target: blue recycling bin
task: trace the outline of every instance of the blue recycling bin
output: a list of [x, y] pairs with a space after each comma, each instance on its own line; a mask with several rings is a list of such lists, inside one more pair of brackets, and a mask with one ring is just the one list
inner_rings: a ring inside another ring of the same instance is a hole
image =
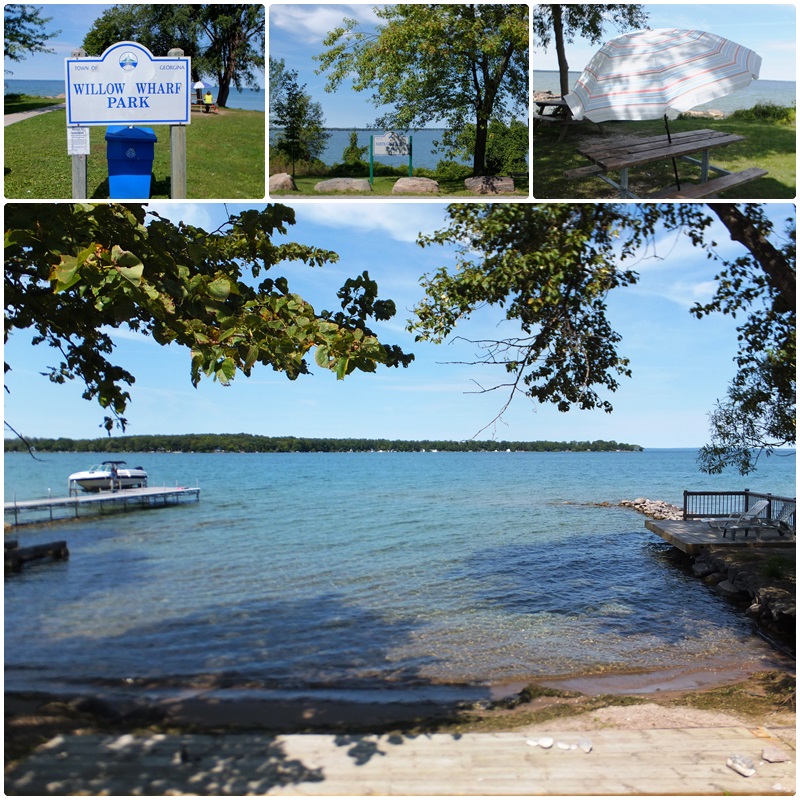
[[106, 133], [109, 186], [109, 198], [116, 199], [150, 198], [152, 168], [154, 157], [154, 146], [157, 138], [152, 128], [127, 126], [109, 126]]

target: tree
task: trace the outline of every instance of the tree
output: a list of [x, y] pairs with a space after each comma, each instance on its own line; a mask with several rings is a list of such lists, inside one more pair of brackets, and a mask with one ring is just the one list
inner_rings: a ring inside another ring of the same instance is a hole
[[[523, 173], [528, 171], [529, 127], [523, 122], [513, 118], [508, 125], [498, 119], [491, 119], [488, 129], [485, 164], [488, 173], [495, 174]], [[462, 132], [458, 140], [464, 154], [474, 153], [476, 130], [474, 124], [468, 124]]]
[[403, 4], [375, 8], [377, 15], [386, 22], [373, 34], [356, 30], [358, 22], [348, 18], [324, 40], [327, 51], [315, 57], [321, 64], [320, 72], [329, 71], [327, 90], [334, 91], [343, 81], [352, 78], [355, 91], [372, 89], [374, 105], [391, 107], [375, 121], [378, 127], [404, 130], [444, 121], [448, 128], [442, 145], [453, 150], [457, 136], [472, 121], [476, 127], [473, 168], [476, 175], [484, 175], [488, 122], [494, 117], [505, 121], [517, 108], [527, 113], [528, 87], [528, 8], [526, 4]]
[[510, 379], [485, 391], [504, 389], [509, 393], [501, 415], [518, 392], [566, 412], [574, 407], [612, 411], [612, 404], [600, 392], [616, 392], [621, 378], [631, 376], [628, 359], [619, 353], [621, 338], [607, 318], [606, 296], [612, 289], [637, 283], [638, 273], [624, 267], [654, 237], [657, 226], [683, 231], [722, 265], [713, 302], [691, 309], [699, 317], [715, 312], [748, 314], [739, 329], [738, 369], [726, 398], [712, 417], [712, 443], [701, 453], [701, 466], [712, 473], [732, 464], [744, 473], [753, 469], [758, 453], [795, 442], [795, 222], [790, 220], [783, 243], [773, 241], [780, 236], [760, 206], [709, 205], [735, 239], [745, 245], [746, 253], [733, 261], [722, 260], [707, 232], [713, 220], [702, 206], [688, 204], [672, 205], [558, 204], [538, 205], [451, 205], [449, 227], [421, 239], [419, 244], [458, 243], [459, 259], [453, 272], [444, 267], [422, 281], [427, 297], [415, 308], [417, 338], [440, 342], [450, 335], [457, 324], [483, 303], [505, 308], [505, 317], [520, 325], [521, 335], [477, 342], [484, 354], [480, 362], [504, 368]]
[[349, 142], [343, 151], [342, 158], [344, 164], [351, 166], [357, 166], [363, 163], [363, 158], [369, 149], [368, 145], [358, 146], [358, 135], [356, 131], [351, 131], [349, 138]]
[[287, 155], [291, 161], [293, 177], [295, 173], [296, 160], [312, 160], [322, 154], [330, 134], [325, 130], [321, 104], [312, 101], [310, 96], [305, 91], [305, 84], [299, 86], [297, 72], [293, 70], [285, 74], [281, 96], [274, 105], [274, 123], [281, 129], [272, 148]]
[[4, 56], [10, 60], [19, 61], [34, 53], [53, 53], [53, 50], [45, 46], [46, 41], [58, 35], [60, 30], [45, 32], [44, 28], [51, 21], [52, 17], [45, 18], [40, 15], [43, 9], [23, 4], [6, 4], [4, 8]]
[[265, 26], [263, 4], [194, 5], [150, 4], [119, 4], [108, 9], [96, 20], [84, 40], [83, 46], [89, 55], [100, 55], [111, 45], [122, 40], [133, 40], [143, 45], [156, 55], [165, 55], [172, 47], [180, 47], [192, 60], [193, 79], [209, 78], [214, 80], [218, 88], [217, 105], [226, 107], [231, 86], [258, 88], [260, 71], [264, 68]]
[[598, 44], [603, 41], [605, 25], [611, 22], [620, 32], [639, 29], [646, 27], [647, 15], [642, 5], [634, 4], [558, 4], [548, 5], [534, 5], [533, 22], [534, 36], [540, 46], [545, 49], [554, 41], [559, 67], [561, 95], [570, 93], [569, 66], [566, 55], [565, 43], [571, 43], [577, 35], [589, 40], [592, 44]]
[[269, 55], [269, 104], [270, 123], [273, 123], [273, 113], [275, 105], [279, 102], [285, 89], [285, 83], [287, 76], [284, 59], [279, 60]]
[[249, 377], [256, 364], [270, 366], [292, 380], [310, 371], [307, 359], [314, 348], [315, 363], [342, 378], [356, 370], [373, 372], [378, 364], [407, 366], [413, 358], [396, 346], [383, 344], [369, 327], [370, 320], [388, 320], [395, 314], [394, 302], [377, 298], [377, 286], [366, 273], [347, 281], [337, 294], [341, 310], [318, 312], [300, 296], [291, 292], [284, 276], [263, 276], [281, 262], [300, 261], [314, 267], [338, 260], [334, 252], [292, 242], [274, 243], [295, 220], [292, 208], [269, 204], [263, 211], [249, 210], [233, 216], [218, 230], [210, 232], [185, 223], [175, 224], [151, 211], [147, 221], [144, 205], [113, 204], [7, 204], [5, 208], [5, 341], [16, 331], [33, 330], [35, 344], [48, 344], [60, 353], [61, 361], [48, 372], [55, 383], [77, 378], [85, 383], [84, 398], [97, 400], [109, 413], [103, 424], [109, 434], [116, 424], [123, 429], [134, 376], [110, 360], [115, 346], [110, 331], [123, 327], [151, 336], [160, 344], [176, 343], [190, 350], [190, 380], [196, 387], [203, 374], [227, 386], [239, 370]]

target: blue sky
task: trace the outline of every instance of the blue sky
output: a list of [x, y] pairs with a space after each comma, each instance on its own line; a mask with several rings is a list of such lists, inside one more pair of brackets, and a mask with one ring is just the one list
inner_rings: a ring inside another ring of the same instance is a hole
[[[649, 28], [688, 28], [708, 31], [737, 42], [757, 52], [762, 58], [761, 79], [776, 80], [796, 80], [796, 9], [794, 4], [764, 4], [747, 2], [743, 3], [680, 4], [643, 4], [649, 16]], [[599, 47], [581, 39], [567, 45], [567, 57], [571, 70], [581, 71]], [[555, 48], [551, 46], [547, 51], [533, 51], [534, 70], [558, 70]], [[606, 38], [613, 38], [618, 32], [609, 26]]]
[[[379, 22], [372, 4], [350, 4], [276, 3], [268, 7], [269, 38], [268, 51], [275, 58], [284, 59], [287, 67], [298, 71], [300, 81], [314, 100], [321, 103], [326, 124], [330, 127], [362, 127], [373, 123], [380, 113], [371, 102], [369, 91], [356, 93], [344, 82], [333, 95], [325, 92], [326, 76], [314, 74], [319, 65], [312, 57], [324, 51], [323, 41], [327, 33], [348, 17], [358, 19], [363, 30], [370, 30]], [[761, 75], [762, 79], [795, 80], [795, 5], [789, 4], [722, 3], [689, 5], [675, 4], [644, 5], [650, 16], [650, 27], [683, 27], [707, 30], [734, 40], [758, 52], [763, 60]], [[570, 67], [580, 72], [599, 46], [577, 39], [566, 47]], [[544, 52], [534, 51], [532, 55], [534, 69], [557, 70], [555, 49]], [[609, 39], [617, 32], [609, 30]]]
[[[295, 203], [298, 223], [289, 231], [289, 239], [339, 252], [340, 263], [317, 269], [291, 264], [277, 273], [286, 275], [292, 288], [320, 309], [335, 307], [335, 293], [346, 278], [367, 270], [380, 286], [381, 296], [395, 299], [399, 310], [395, 320], [375, 327], [384, 339], [416, 354], [416, 361], [406, 370], [383, 369], [372, 375], [353, 374], [343, 381], [313, 365], [313, 374], [292, 382], [266, 368], [255, 372], [249, 380], [239, 375], [228, 389], [205, 379], [196, 390], [189, 383], [189, 354], [176, 347], [161, 347], [138, 334], [118, 333], [118, 362], [137, 375], [128, 412], [129, 433], [245, 432], [266, 435], [463, 440], [474, 436], [494, 419], [506, 397], [498, 393], [474, 394], [477, 384], [492, 385], [490, 368], [446, 363], [475, 360], [473, 346], [460, 342], [437, 346], [415, 342], [404, 329], [410, 308], [421, 299], [419, 277], [453, 261], [453, 252], [443, 248], [421, 248], [415, 243], [419, 232], [430, 232], [444, 226], [445, 204], [410, 202], [385, 204], [339, 201], [330, 203]], [[672, 234], [658, 242], [657, 259], [646, 253], [636, 267], [642, 276], [639, 285], [614, 292], [609, 299], [611, 323], [624, 336], [620, 351], [631, 359], [634, 375], [611, 397], [614, 413], [572, 411], [564, 415], [549, 407], [536, 407], [520, 396], [501, 421], [479, 434], [479, 438], [578, 440], [611, 439], [651, 447], [698, 446], [706, 441], [707, 413], [722, 394], [734, 370], [735, 321], [721, 315], [698, 321], [687, 312], [694, 301], [708, 299], [713, 288], [714, 266], [683, 237]], [[81, 387], [76, 383], [56, 387], [38, 373], [57, 359], [48, 347], [32, 348], [28, 332], [15, 332], [5, 350], [13, 371], [6, 376], [5, 419], [25, 436], [101, 437], [102, 409], [80, 398]], [[152, 203], [158, 213], [213, 229], [225, 218], [221, 204]], [[458, 331], [461, 336], [476, 338], [509, 329], [498, 310], [484, 309]], [[723, 230], [714, 231], [722, 253], [739, 253]], [[773, 205], [771, 213], [781, 219], [793, 213], [791, 207]], [[244, 207], [228, 205], [232, 212]]]

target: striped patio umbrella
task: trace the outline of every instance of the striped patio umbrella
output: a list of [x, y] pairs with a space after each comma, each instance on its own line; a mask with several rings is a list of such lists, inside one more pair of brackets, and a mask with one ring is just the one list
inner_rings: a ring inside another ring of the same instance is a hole
[[633, 32], [616, 37], [605, 44], [593, 57], [578, 79], [572, 91], [564, 98], [576, 120], [586, 118], [596, 123], [612, 120], [645, 120], [665, 117], [670, 112], [681, 112], [744, 88], [759, 75], [761, 59], [755, 52], [727, 39], [703, 31], [678, 29], [658, 29]]

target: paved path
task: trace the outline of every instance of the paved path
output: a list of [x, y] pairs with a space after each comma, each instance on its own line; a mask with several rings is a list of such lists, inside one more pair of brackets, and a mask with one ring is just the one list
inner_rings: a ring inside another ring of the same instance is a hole
[[66, 108], [66, 104], [62, 103], [60, 104], [46, 107], [33, 110], [33, 111], [14, 113], [4, 115], [4, 127], [20, 121], [48, 112]]
[[[200, 735], [104, 736], [97, 735], [56, 737], [6, 775], [5, 788], [8, 795], [265, 795], [602, 795], [793, 794], [795, 782], [794, 750], [778, 731], [733, 727], [636, 730], [601, 729], [590, 732], [552, 732], [555, 743], [548, 749], [530, 743], [540, 741], [543, 735], [518, 733], [404, 735], [291, 735], [271, 736], [252, 734]], [[747, 778], [725, 765], [734, 753], [752, 761], [756, 772]], [[771, 764], [762, 758], [765, 748], [772, 752], [789, 760]]]

